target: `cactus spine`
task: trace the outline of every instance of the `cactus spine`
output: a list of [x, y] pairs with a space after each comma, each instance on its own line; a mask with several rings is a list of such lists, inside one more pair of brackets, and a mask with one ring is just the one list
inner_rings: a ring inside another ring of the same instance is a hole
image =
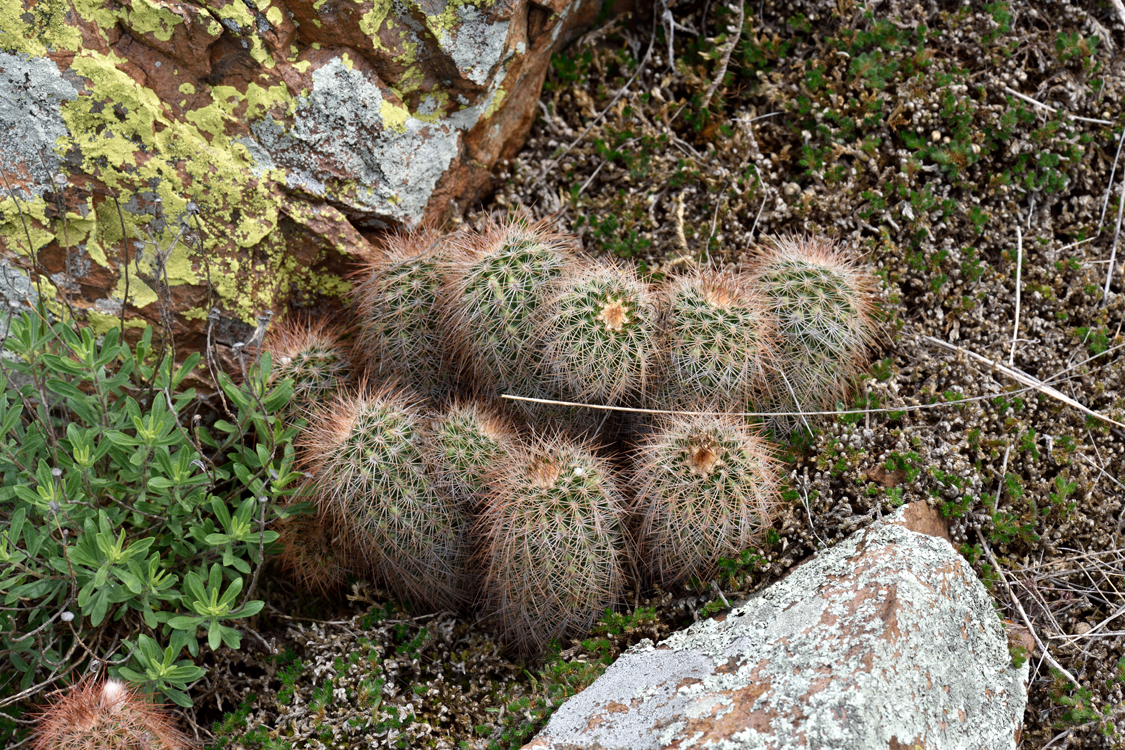
[[617, 599], [623, 587], [626, 537], [621, 521], [622, 501], [607, 464], [580, 447], [558, 438], [540, 441], [530, 452], [513, 458], [499, 470], [492, 483], [477, 527], [482, 547], [485, 601], [505, 635], [525, 654], [538, 653], [553, 639], [588, 627]]
[[[779, 366], [774, 374], [772, 410], [791, 411], [831, 409], [845, 394], [849, 381], [859, 373], [871, 344], [874, 322], [872, 293], [874, 281], [869, 272], [860, 269], [827, 239], [807, 237], [784, 237], [774, 241], [772, 248], [763, 252], [754, 264], [752, 277], [767, 299], [778, 326], [781, 354]], [[774, 421], [781, 426], [793, 425], [795, 420], [783, 418]]]
[[663, 390], [669, 406], [689, 407], [703, 405], [740, 409], [750, 400], [766, 388], [768, 374], [774, 358], [774, 327], [763, 299], [750, 285], [744, 273], [705, 271], [695, 272], [673, 283], [666, 293], [664, 329], [669, 361]]
[[465, 538], [467, 511], [463, 503], [442, 494], [426, 473], [420, 445], [423, 420], [416, 412], [417, 400], [389, 386], [377, 391], [340, 396], [326, 408], [315, 413], [301, 446], [314, 476], [312, 483], [313, 494], [345, 523], [352, 541], [373, 569], [398, 596], [434, 608], [451, 608], [463, 603], [467, 596], [462, 582], [468, 551]]
[[446, 297], [447, 315], [454, 324], [460, 351], [469, 364], [479, 388], [531, 396], [542, 395], [537, 373], [540, 353], [536, 345], [535, 326], [546, 293], [552, 282], [571, 269], [574, 262], [565, 237], [548, 231], [544, 224], [512, 219], [504, 223], [491, 223], [479, 237], [458, 242], [458, 257], [450, 266], [450, 288]]
[[767, 443], [738, 418], [729, 416], [673, 416], [660, 422], [635, 457], [637, 488], [636, 511], [641, 519], [641, 537], [649, 573], [663, 586], [695, 576], [704, 581], [715, 574], [720, 557], [735, 557], [747, 548], [760, 543], [777, 510], [778, 470]]
[[441, 391], [448, 383], [448, 341], [438, 315], [438, 298], [443, 285], [444, 241], [435, 230], [426, 229], [390, 235], [380, 252], [359, 274], [367, 279], [356, 288], [355, 297], [359, 323], [358, 348], [363, 352], [371, 372], [384, 378], [398, 377], [424, 392]]
[[659, 347], [655, 301], [649, 288], [631, 271], [618, 264], [590, 262], [584, 270], [561, 279], [547, 307], [547, 314], [540, 328], [540, 337], [544, 343], [543, 365], [545, 374], [556, 389], [567, 399], [613, 404], [629, 394], [643, 392], [656, 370]]

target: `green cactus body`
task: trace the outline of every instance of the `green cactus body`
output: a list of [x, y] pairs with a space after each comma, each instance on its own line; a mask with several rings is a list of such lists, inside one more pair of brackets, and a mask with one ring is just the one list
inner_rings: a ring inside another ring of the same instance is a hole
[[443, 287], [445, 254], [442, 237], [431, 229], [393, 235], [387, 240], [381, 252], [359, 274], [365, 280], [356, 288], [355, 297], [359, 323], [358, 348], [363, 352], [371, 372], [383, 378], [398, 377], [425, 392], [439, 392], [449, 385], [448, 339], [438, 311], [438, 299]]
[[511, 459], [490, 483], [490, 491], [478, 525], [483, 557], [485, 604], [509, 640], [524, 654], [539, 654], [551, 640], [590, 627], [604, 611], [619, 598], [625, 579], [624, 569], [626, 536], [621, 520], [623, 505], [607, 464], [579, 447], [557, 439], [540, 443], [529, 455]]
[[587, 268], [561, 280], [546, 308], [548, 312], [540, 328], [540, 337], [544, 344], [543, 370], [552, 385], [567, 399], [603, 403], [616, 403], [629, 394], [642, 393], [653, 376], [659, 360], [659, 348], [655, 301], [649, 289], [633, 272], [618, 265], [591, 261]]
[[700, 271], [672, 283], [666, 294], [664, 332], [669, 360], [662, 392], [663, 407], [687, 407], [704, 405], [710, 408], [741, 408], [767, 387], [768, 375], [775, 357], [774, 326], [763, 299], [749, 284], [746, 275], [729, 272]]
[[648, 571], [661, 586], [683, 581], [693, 576], [705, 581], [717, 572], [720, 558], [734, 558], [747, 548], [761, 543], [778, 507], [778, 471], [768, 443], [736, 416], [673, 416], [660, 422], [636, 455], [637, 513], [641, 519], [641, 538]]
[[294, 318], [276, 326], [267, 337], [266, 348], [272, 359], [271, 381], [276, 382], [291, 378], [294, 382], [293, 405], [299, 408], [318, 402], [335, 393], [349, 381], [353, 370], [349, 348], [342, 342], [340, 333], [325, 322], [311, 323], [302, 318]]
[[535, 333], [537, 317], [551, 283], [572, 268], [573, 258], [564, 237], [550, 232], [540, 223], [531, 224], [511, 219], [507, 223], [490, 225], [481, 236], [459, 244], [460, 256], [450, 267], [451, 287], [447, 300], [449, 318], [455, 322], [460, 350], [472, 369], [477, 388], [528, 396], [544, 396], [537, 373], [540, 359]]
[[376, 393], [341, 397], [314, 416], [302, 446], [313, 473], [313, 492], [344, 523], [359, 556], [401, 597], [432, 608], [456, 607], [467, 599], [464, 580], [468, 551], [466, 533], [468, 514], [465, 504], [441, 493], [426, 471], [420, 445], [424, 420], [416, 413], [416, 400], [387, 387]]
[[486, 481], [509, 456], [516, 432], [497, 411], [478, 402], [465, 402], [453, 406], [432, 424], [426, 444], [426, 453], [433, 477], [444, 492], [473, 506], [477, 505], [486, 485]]
[[[814, 411], [833, 408], [836, 402], [845, 395], [849, 381], [860, 371], [870, 345], [874, 323], [871, 291], [875, 284], [870, 274], [857, 268], [827, 240], [815, 238], [782, 238], [759, 258], [753, 270], [754, 282], [768, 300], [778, 326], [781, 354], [772, 389], [771, 409], [778, 411]], [[779, 422], [795, 422], [791, 418]]]

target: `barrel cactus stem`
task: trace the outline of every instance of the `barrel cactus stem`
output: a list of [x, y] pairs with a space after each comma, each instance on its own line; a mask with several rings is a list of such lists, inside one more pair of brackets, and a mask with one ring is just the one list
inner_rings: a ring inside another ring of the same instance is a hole
[[780, 506], [778, 468], [767, 442], [739, 418], [731, 416], [676, 416], [663, 418], [635, 456], [636, 512], [641, 520], [641, 541], [649, 573], [661, 586], [683, 581], [693, 576], [705, 581], [717, 572], [720, 558], [734, 558], [747, 548], [761, 544]]
[[656, 301], [648, 286], [639, 279], [635, 272], [620, 265], [590, 260], [580, 272], [560, 279], [546, 307], [546, 314], [540, 327], [540, 337], [544, 343], [543, 372], [566, 399], [612, 404], [628, 395], [642, 393], [652, 381], [660, 361]]
[[481, 547], [486, 613], [493, 614], [506, 637], [525, 655], [541, 653], [551, 640], [589, 628], [619, 597], [625, 582], [626, 534], [622, 523], [623, 501], [614, 483], [611, 467], [584, 448], [560, 438], [541, 440], [529, 449], [511, 457], [493, 479], [477, 526]]
[[424, 392], [431, 393], [441, 392], [449, 383], [448, 336], [438, 314], [438, 297], [443, 287], [443, 264], [446, 259], [444, 237], [434, 229], [420, 229], [389, 235], [380, 250], [357, 275], [362, 281], [354, 292], [358, 321], [358, 348], [365, 359], [370, 372], [382, 378], [400, 378]]
[[774, 323], [768, 312], [766, 300], [754, 289], [746, 275], [730, 271], [703, 270], [694, 272], [672, 283], [665, 292], [664, 313], [664, 334], [669, 358], [660, 406], [664, 408], [691, 408], [706, 405], [738, 411], [744, 409], [747, 402], [760, 396], [768, 387], [769, 373], [776, 359]]
[[424, 422], [417, 408], [421, 398], [390, 385], [378, 390], [363, 388], [356, 394], [343, 394], [310, 417], [310, 429], [298, 441], [312, 475], [312, 494], [345, 524], [351, 558], [362, 560], [399, 596], [432, 609], [454, 608], [466, 602], [469, 594], [464, 585], [468, 548], [466, 536], [468, 516], [465, 504], [441, 493], [426, 471], [421, 445]]
[[[752, 278], [767, 300], [778, 327], [780, 355], [779, 366], [775, 371], [770, 410], [780, 412], [820, 411], [834, 408], [837, 401], [843, 398], [851, 381], [860, 373], [868, 358], [875, 331], [874, 291], [876, 283], [871, 273], [860, 266], [833, 242], [825, 238], [787, 236], [773, 240], [771, 247], [761, 250], [751, 269]], [[784, 416], [772, 421], [780, 428], [796, 424], [793, 418]]]

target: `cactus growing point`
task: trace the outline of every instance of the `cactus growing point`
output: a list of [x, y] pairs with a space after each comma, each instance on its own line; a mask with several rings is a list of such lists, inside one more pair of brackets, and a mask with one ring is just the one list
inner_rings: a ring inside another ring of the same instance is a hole
[[704, 581], [715, 574], [720, 557], [733, 558], [752, 545], [760, 544], [778, 508], [778, 471], [768, 443], [742, 420], [729, 415], [699, 416], [675, 415], [663, 419], [635, 455], [637, 496], [635, 510], [641, 519], [641, 541], [648, 570], [657, 582], [664, 586], [694, 576]]

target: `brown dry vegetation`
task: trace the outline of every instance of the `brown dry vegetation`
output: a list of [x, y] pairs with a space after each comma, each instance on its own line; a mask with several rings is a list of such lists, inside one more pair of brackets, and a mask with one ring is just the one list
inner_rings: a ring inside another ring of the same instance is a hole
[[[1125, 121], [1125, 24], [1109, 2], [984, 3], [763, 0], [745, 5], [741, 30], [734, 3], [683, 3], [670, 7], [675, 26], [647, 12], [615, 19], [586, 35], [555, 61], [527, 147], [499, 174], [496, 195], [464, 219], [478, 226], [490, 211], [521, 204], [580, 235], [587, 250], [629, 259], [657, 278], [690, 264], [739, 264], [762, 238], [792, 232], [826, 234], [868, 258], [881, 280], [882, 330], [874, 363], [846, 406], [869, 411], [818, 419], [788, 446], [786, 509], [759, 564], [733, 565], [714, 585], [629, 593], [623, 612], [528, 671], [504, 657], [487, 631], [447, 613], [420, 619], [385, 608], [376, 592], [359, 589], [354, 604], [372, 612], [332, 624], [296, 624], [274, 611], [275, 656], [239, 652], [246, 665], [212, 672], [204, 693], [246, 705], [223, 734], [227, 747], [373, 746], [516, 747], [540, 726], [554, 703], [581, 687], [623, 648], [643, 637], [656, 638], [765, 585], [810, 553], [832, 545], [903, 502], [925, 500], [950, 518], [956, 543], [989, 587], [1004, 618], [1023, 623], [1017, 601], [1052, 658], [1078, 682], [1072, 685], [1037, 649], [1031, 658], [1031, 684], [1022, 747], [1123, 747], [1125, 688], [1125, 429], [1085, 413], [1012, 377], [1015, 369], [1111, 420], [1125, 422], [1123, 243], [1116, 238], [1124, 163], [1110, 180]], [[725, 77], [702, 108], [730, 47]]]

